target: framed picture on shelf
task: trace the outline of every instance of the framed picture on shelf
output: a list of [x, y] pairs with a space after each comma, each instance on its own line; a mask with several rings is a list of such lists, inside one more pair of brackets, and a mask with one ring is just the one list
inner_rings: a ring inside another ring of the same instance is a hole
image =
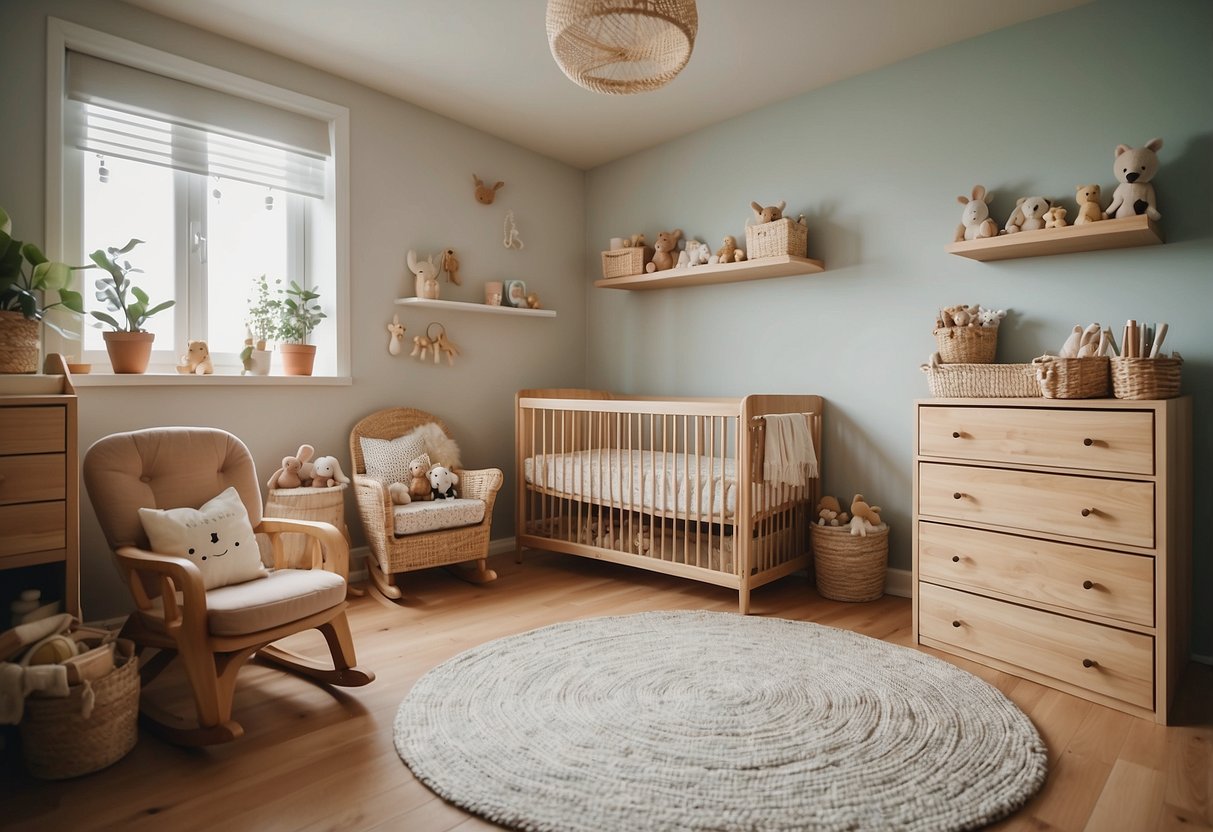
[[515, 308], [528, 308], [526, 297], [526, 286], [524, 281], [520, 280], [506, 280], [504, 283], [504, 289], [502, 299], [502, 305]]

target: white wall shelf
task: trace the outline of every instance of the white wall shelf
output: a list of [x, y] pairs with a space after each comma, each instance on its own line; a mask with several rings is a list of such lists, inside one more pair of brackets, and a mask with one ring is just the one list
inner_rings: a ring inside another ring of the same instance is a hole
[[595, 287], [632, 290], [641, 290], [741, 282], [780, 277], [814, 274], [824, 271], [825, 267], [822, 261], [790, 255], [781, 255], [734, 263], [723, 263], [703, 265], [689, 268], [679, 268], [623, 277], [597, 279], [594, 283]]
[[416, 297], [405, 297], [394, 300], [397, 305], [412, 306], [441, 310], [506, 315], [540, 317], [556, 317], [556, 311], [548, 309], [517, 308], [470, 302], [435, 300]]
[[1143, 214], [1125, 218], [1105, 220], [1060, 228], [1025, 231], [991, 238], [951, 243], [946, 249], [949, 253], [981, 261], [989, 261], [1161, 244], [1165, 240], [1158, 225]]

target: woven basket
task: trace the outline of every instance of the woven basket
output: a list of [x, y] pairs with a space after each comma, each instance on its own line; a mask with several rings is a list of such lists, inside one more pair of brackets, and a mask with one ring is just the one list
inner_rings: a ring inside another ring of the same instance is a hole
[[851, 535], [849, 526], [824, 526], [813, 524], [810, 533], [818, 593], [831, 600], [856, 602], [876, 600], [883, 595], [887, 564], [888, 546], [888, 527], [869, 530], [866, 536]]
[[645, 255], [646, 251], [645, 247], [629, 247], [601, 252], [603, 278], [609, 278], [622, 277], [642, 274], [644, 270]]
[[1133, 358], [1115, 357], [1110, 360], [1113, 391], [1116, 398], [1137, 400], [1173, 398], [1180, 395], [1182, 358]]
[[937, 353], [932, 356], [931, 365], [921, 365], [921, 370], [927, 374], [930, 392], [933, 397], [946, 398], [966, 398], [1041, 397], [1041, 388], [1036, 379], [1036, 372], [1034, 364], [942, 364]]
[[[115, 669], [99, 680], [71, 686], [68, 697], [48, 697], [35, 694], [26, 699], [24, 716], [20, 726], [25, 765], [33, 776], [44, 779], [65, 779], [97, 771], [118, 761], [132, 749], [137, 739], [137, 719], [140, 684], [133, 643], [125, 638], [116, 642]], [[86, 717], [86, 693], [91, 690], [93, 700], [92, 712]]]
[[0, 373], [9, 374], [35, 373], [38, 369], [39, 349], [39, 322], [35, 320], [28, 320], [20, 312], [4, 311], [0, 313]]
[[805, 257], [807, 253], [807, 226], [789, 219], [785, 218], [775, 221], [746, 227], [746, 255], [749, 260], [765, 257], [789, 255]]
[[[285, 489], [269, 489], [264, 510], [265, 517], [332, 523], [349, 540], [345, 519], [345, 496], [349, 486], [345, 482], [332, 487], [304, 487]], [[280, 536], [288, 568], [307, 568], [312, 561], [308, 555], [313, 538], [297, 533], [287, 533]], [[267, 538], [261, 537], [260, 542], [263, 562], [268, 566], [273, 564], [272, 548]]]
[[998, 327], [963, 326], [965, 327], [943, 327], [933, 330], [942, 362], [948, 364], [985, 364], [994, 362], [997, 344]]
[[1033, 360], [1041, 395], [1046, 398], [1059, 399], [1078, 399], [1107, 397], [1110, 389], [1110, 359], [1101, 355], [1081, 358], [1062, 358], [1046, 355]]

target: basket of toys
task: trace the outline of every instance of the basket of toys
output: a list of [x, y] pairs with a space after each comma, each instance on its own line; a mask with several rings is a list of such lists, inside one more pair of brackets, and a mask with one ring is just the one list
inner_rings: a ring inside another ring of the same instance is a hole
[[809, 528], [817, 590], [824, 597], [833, 600], [855, 602], [876, 600], [883, 595], [887, 568], [889, 527], [879, 520], [879, 508], [867, 506], [861, 495], [856, 495], [851, 507], [851, 514], [842, 513], [836, 498], [825, 496], [818, 503], [819, 520]]
[[984, 364], [993, 363], [996, 353], [999, 324], [1006, 313], [1001, 310], [986, 309], [978, 305], [955, 305], [941, 309], [938, 314], [933, 331], [941, 361], [946, 364]]
[[772, 221], [746, 227], [746, 239], [747, 259], [752, 260], [764, 257], [787, 255], [805, 257], [807, 253], [807, 225], [787, 218], [781, 218]]
[[641, 274], [644, 272], [645, 248], [644, 246], [613, 249], [601, 252], [603, 278], [623, 277]]

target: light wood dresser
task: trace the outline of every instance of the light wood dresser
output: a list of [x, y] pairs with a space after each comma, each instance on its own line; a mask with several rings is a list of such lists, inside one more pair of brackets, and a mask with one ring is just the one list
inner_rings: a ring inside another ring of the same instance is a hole
[[0, 622], [8, 623], [10, 604], [23, 589], [41, 589], [43, 602], [62, 601], [62, 609], [79, 617], [79, 473], [77, 443], [77, 400], [70, 376], [59, 355], [47, 356], [46, 375], [0, 376], [0, 606]]
[[1010, 399], [933, 399], [916, 402], [913, 557], [913, 625], [915, 641], [1165, 724], [1181, 673], [1188, 660], [1191, 582], [1191, 400], [1186, 397], [1157, 401]]

